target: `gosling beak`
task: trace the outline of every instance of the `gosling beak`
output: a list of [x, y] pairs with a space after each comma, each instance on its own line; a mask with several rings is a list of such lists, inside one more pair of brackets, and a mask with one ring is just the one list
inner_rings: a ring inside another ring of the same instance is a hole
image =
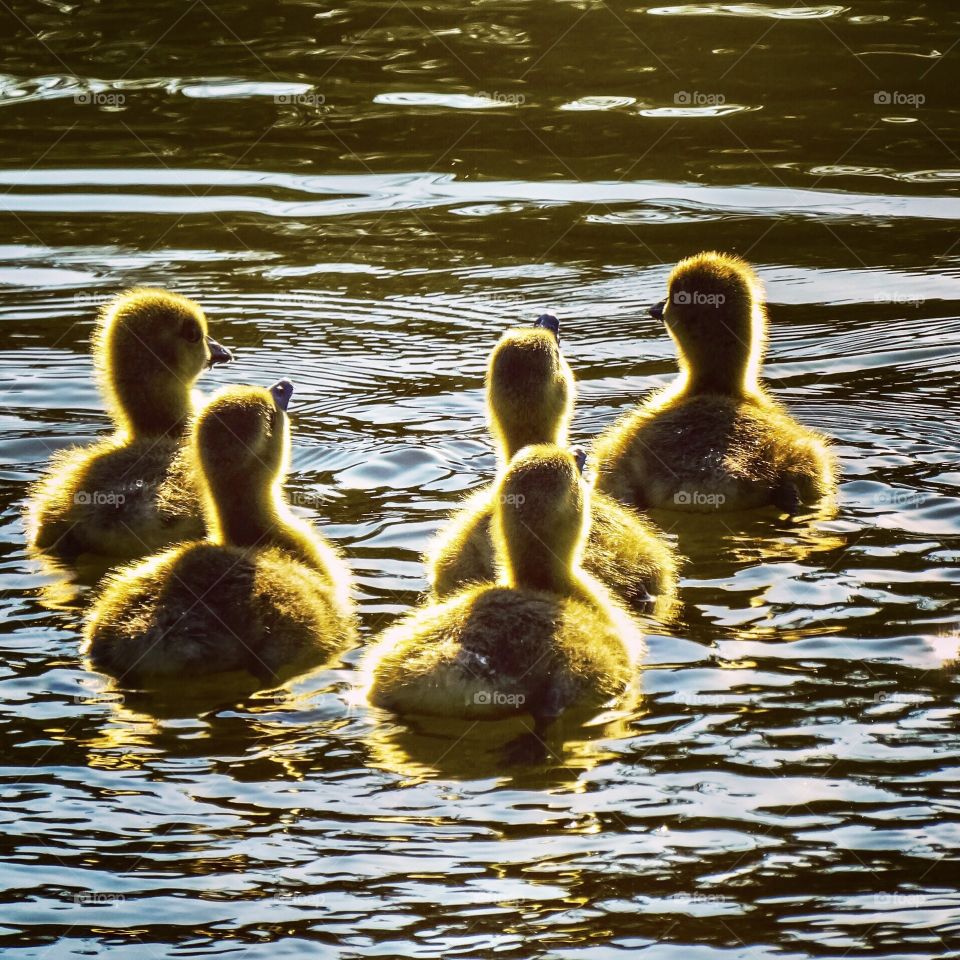
[[534, 326], [549, 330], [554, 336], [558, 344], [560, 343], [560, 324], [559, 320], [556, 316], [549, 314], [543, 314], [535, 321]]
[[278, 408], [283, 411], [286, 411], [294, 389], [292, 382], [284, 378], [272, 385], [269, 390]]
[[208, 369], [216, 365], [229, 363], [233, 359], [230, 351], [212, 338], [208, 336], [206, 339], [206, 344], [210, 354], [208, 362]]
[[581, 476], [583, 473], [587, 458], [586, 451], [581, 447], [574, 447], [571, 451]]
[[663, 300], [649, 308], [648, 313], [651, 317], [659, 321], [663, 322], [663, 311], [667, 301]]

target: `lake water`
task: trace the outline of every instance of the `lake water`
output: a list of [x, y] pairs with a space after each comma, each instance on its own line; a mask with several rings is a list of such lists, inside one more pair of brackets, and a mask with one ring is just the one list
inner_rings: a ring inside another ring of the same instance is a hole
[[[15, 0], [0, 9], [0, 258], [3, 650], [0, 660], [0, 953], [3, 957], [494, 958], [701, 960], [824, 957], [948, 957], [960, 954], [960, 688], [954, 663], [960, 641], [960, 159], [956, 135], [960, 11], [951, 3], [893, 0], [814, 5], [497, 0], [422, 4], [281, 2], [111, 4]], [[366, 639], [416, 601], [425, 584], [418, 553], [461, 495], [490, 478], [494, 462], [483, 419], [482, 377], [488, 351], [504, 328], [555, 310], [581, 390], [573, 438], [584, 443], [676, 370], [670, 342], [647, 312], [674, 261], [708, 247], [735, 251], [753, 260], [768, 289], [772, 322], [767, 382], [801, 419], [832, 436], [844, 470], [837, 514], [789, 524], [764, 516], [739, 524], [664, 521], [686, 556], [678, 621], [651, 625], [643, 699], [634, 714], [556, 730], [547, 759], [509, 768], [490, 752], [480, 729], [399, 722], [346, 702], [359, 651], [337, 668], [202, 714], [126, 701], [78, 656], [79, 626], [87, 600], [26, 557], [21, 512], [26, 488], [53, 451], [106, 430], [86, 348], [97, 306], [127, 284], [163, 285], [198, 299], [237, 360], [200, 383], [295, 381], [292, 497], [348, 554], [356, 572]]]

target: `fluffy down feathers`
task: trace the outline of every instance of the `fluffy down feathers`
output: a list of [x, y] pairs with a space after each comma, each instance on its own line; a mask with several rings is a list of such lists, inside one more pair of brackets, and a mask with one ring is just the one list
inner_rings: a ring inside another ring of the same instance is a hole
[[705, 253], [681, 262], [670, 276], [667, 299], [650, 312], [662, 318], [677, 348], [681, 373], [674, 385], [657, 393], [615, 423], [594, 443], [598, 490], [638, 509], [658, 508], [690, 512], [734, 511], [774, 504], [790, 513], [829, 494], [835, 485], [833, 462], [824, 438], [795, 420], [768, 395], [758, 379], [766, 342], [767, 319], [759, 280], [745, 261], [723, 254]]

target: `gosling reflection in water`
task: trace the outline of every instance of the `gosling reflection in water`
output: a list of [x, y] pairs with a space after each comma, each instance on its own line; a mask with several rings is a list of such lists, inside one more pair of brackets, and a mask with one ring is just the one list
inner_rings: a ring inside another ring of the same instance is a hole
[[423, 716], [405, 717], [400, 721], [383, 718], [371, 724], [363, 738], [369, 765], [409, 780], [444, 778], [459, 780], [509, 779], [514, 785], [537, 789], [564, 789], [578, 792], [585, 789], [584, 773], [620, 755], [611, 745], [638, 736], [638, 732], [632, 725], [642, 707], [638, 685], [632, 689], [621, 709], [599, 713], [594, 710], [571, 708], [546, 729], [537, 731], [528, 718], [516, 717], [495, 721], [482, 721]]

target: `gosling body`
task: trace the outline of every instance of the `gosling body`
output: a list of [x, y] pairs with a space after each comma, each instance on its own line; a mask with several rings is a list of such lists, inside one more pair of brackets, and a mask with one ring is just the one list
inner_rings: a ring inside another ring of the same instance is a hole
[[[486, 378], [488, 420], [502, 471], [518, 451], [528, 444], [566, 444], [575, 396], [575, 378], [559, 348], [558, 323], [552, 318], [558, 330], [543, 326], [507, 331], [492, 352]], [[632, 510], [603, 494], [592, 496], [591, 520], [583, 558], [583, 568], [632, 605], [645, 604], [655, 597], [667, 597], [675, 591], [677, 563], [670, 544]], [[446, 598], [468, 584], [491, 583], [499, 577], [492, 533], [497, 484], [488, 484], [472, 495], [428, 549], [426, 558], [433, 596]]]
[[796, 421], [765, 389], [758, 378], [766, 346], [767, 318], [760, 282], [748, 264], [737, 257], [710, 252], [680, 262], [669, 278], [667, 299], [650, 312], [664, 322], [677, 347], [681, 372], [676, 381], [615, 423], [594, 445], [598, 489], [631, 507], [689, 512], [738, 511], [774, 505], [790, 514], [829, 495], [835, 485], [834, 466], [825, 438]]
[[184, 451], [184, 436], [193, 408], [191, 388], [205, 368], [231, 360], [230, 352], [208, 336], [206, 316], [192, 300], [159, 290], [137, 289], [120, 295], [102, 310], [94, 337], [93, 354], [100, 385], [115, 428], [113, 434], [91, 445], [65, 450], [54, 457], [47, 473], [31, 490], [28, 512], [29, 546], [57, 559], [71, 561], [84, 554], [130, 560], [155, 551], [173, 542], [204, 535], [199, 493]]
[[254, 388], [230, 388], [217, 394], [198, 415], [192, 438], [193, 457], [199, 468], [208, 536], [205, 540], [181, 544], [118, 572], [109, 581], [92, 609], [85, 629], [86, 649], [93, 666], [132, 685], [149, 687], [172, 680], [183, 681], [233, 673], [262, 686], [326, 661], [355, 641], [355, 620], [349, 593], [349, 571], [336, 550], [305, 522], [292, 517], [280, 493], [289, 447], [285, 409], [289, 389], [279, 383], [270, 391]]
[[530, 714], [543, 724], [571, 706], [597, 707], [622, 694], [632, 680], [634, 663], [643, 639], [627, 612], [579, 564], [589, 522], [589, 490], [582, 484], [574, 457], [553, 445], [530, 446], [514, 457], [497, 486], [494, 537], [501, 582], [465, 588], [448, 599], [416, 611], [388, 630], [367, 656], [370, 702], [402, 714], [430, 714], [480, 720]]

